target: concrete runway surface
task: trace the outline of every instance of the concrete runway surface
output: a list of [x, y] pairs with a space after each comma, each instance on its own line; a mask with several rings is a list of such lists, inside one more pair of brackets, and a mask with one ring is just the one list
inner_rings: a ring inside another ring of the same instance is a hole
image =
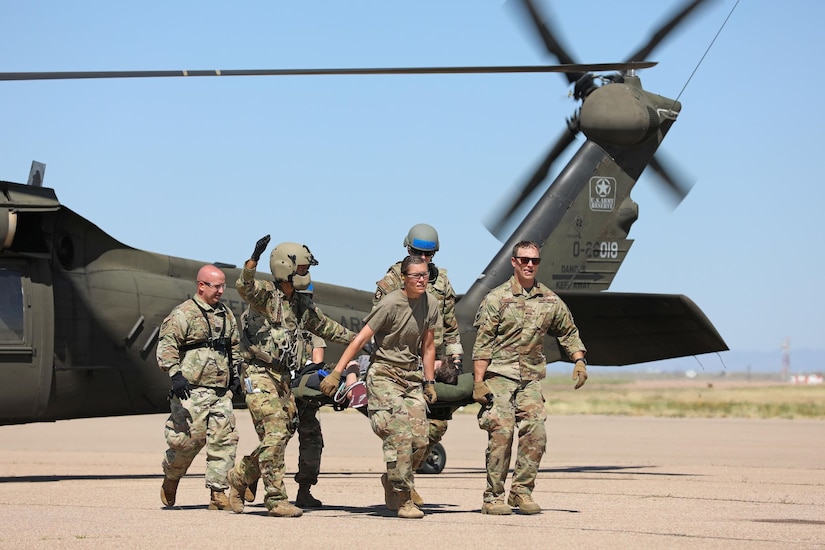
[[[676, 419], [587, 416], [548, 418], [549, 441], [533, 497], [543, 508], [541, 515], [486, 516], [479, 513], [485, 480], [484, 461], [486, 438], [472, 414], [456, 414], [444, 439], [448, 464], [440, 475], [416, 475], [417, 488], [425, 500], [425, 519], [401, 520], [385, 508], [379, 476], [383, 469], [379, 439], [372, 433], [367, 419], [357, 412], [335, 412], [327, 407], [320, 413], [326, 442], [321, 480], [312, 493], [325, 503], [322, 509], [306, 511], [302, 518], [269, 518], [261, 502], [262, 490], [243, 515], [207, 510], [208, 492], [204, 487], [205, 454], [201, 453], [180, 485], [175, 508], [165, 510], [159, 501], [164, 415], [107, 418], [0, 427], [0, 548], [344, 548], [349, 549], [394, 548], [611, 548], [825, 548], [825, 422], [800, 420]], [[240, 433], [239, 453], [249, 453], [257, 442], [247, 410], [236, 411]], [[298, 489], [292, 478], [297, 466], [297, 436], [290, 443], [287, 455], [287, 489], [292, 499]]]

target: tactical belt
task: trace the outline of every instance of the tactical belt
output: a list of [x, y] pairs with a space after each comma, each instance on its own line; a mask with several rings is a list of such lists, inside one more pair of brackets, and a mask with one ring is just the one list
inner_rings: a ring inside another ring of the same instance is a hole
[[181, 345], [179, 348], [180, 352], [184, 353], [196, 349], [205, 348], [209, 348], [220, 352], [227, 353], [227, 349], [223, 346], [219, 347], [214, 346], [208, 341], [202, 341], [202, 342], [191, 344]]
[[409, 363], [404, 363], [392, 361], [381, 359], [376, 359], [375, 363], [383, 364], [402, 369], [406, 371], [415, 371], [419, 369], [419, 365], [418, 361], [413, 362]]

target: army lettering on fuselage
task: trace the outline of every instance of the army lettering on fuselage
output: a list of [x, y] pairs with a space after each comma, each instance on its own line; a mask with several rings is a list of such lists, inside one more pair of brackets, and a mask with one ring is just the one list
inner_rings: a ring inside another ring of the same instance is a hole
[[591, 211], [611, 212], [614, 210], [616, 201], [616, 179], [612, 177], [600, 176], [595, 176], [590, 178], [590, 192], [589, 203]]
[[348, 329], [356, 333], [360, 331], [364, 324], [361, 318], [355, 317], [349, 317], [341, 316], [338, 322], [343, 326]]

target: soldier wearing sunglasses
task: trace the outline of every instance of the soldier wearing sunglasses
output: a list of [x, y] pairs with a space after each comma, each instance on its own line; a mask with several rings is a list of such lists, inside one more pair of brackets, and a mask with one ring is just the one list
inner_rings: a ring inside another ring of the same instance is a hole
[[[486, 456], [487, 480], [481, 513], [506, 516], [516, 506], [521, 514], [538, 514], [542, 509], [532, 498], [539, 465], [546, 449], [545, 404], [540, 382], [546, 375], [546, 361], [543, 344], [545, 334], [554, 336], [575, 364], [573, 373], [574, 389], [580, 388], [587, 379], [585, 356], [586, 350], [568, 307], [555, 293], [535, 279], [541, 261], [539, 244], [529, 241], [521, 241], [514, 246], [511, 262], [515, 273], [508, 281], [490, 291], [481, 302], [474, 324], [477, 334], [473, 349], [474, 381], [473, 399], [482, 405], [478, 417], [479, 427], [488, 432], [488, 446]], [[504, 495], [514, 437], [518, 428], [518, 449], [509, 496], [505, 504]]]

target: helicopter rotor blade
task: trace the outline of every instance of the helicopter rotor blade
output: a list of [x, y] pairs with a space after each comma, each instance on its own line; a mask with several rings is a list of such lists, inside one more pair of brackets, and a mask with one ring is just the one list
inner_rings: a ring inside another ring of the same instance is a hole
[[656, 31], [645, 45], [636, 52], [628, 57], [627, 61], [643, 60], [648, 57], [653, 50], [680, 24], [697, 8], [708, 0], [693, 0], [686, 3], [684, 7], [673, 15], [669, 20]]
[[[531, 0], [521, 0], [519, 3], [522, 8], [521, 13], [529, 18], [530, 23], [534, 25], [548, 53], [556, 59], [560, 63], [568, 65], [576, 63], [566, 50], [556, 38], [558, 34], [555, 30], [548, 22], [549, 20], [541, 15], [535, 5]], [[581, 78], [586, 70], [579, 73], [565, 73], [570, 84], [574, 83]]]
[[691, 190], [694, 182], [690, 180], [682, 174], [675, 176], [678, 172], [671, 168], [665, 166], [666, 162], [663, 162], [661, 152], [657, 152], [651, 160], [649, 166], [657, 175], [661, 183], [663, 183], [674, 203], [672, 207], [678, 206]]
[[408, 68], [338, 68], [316, 69], [264, 69], [242, 70], [178, 70], [156, 71], [102, 71], [80, 72], [10, 72], [0, 73], [0, 81], [19, 81], [73, 79], [101, 79], [124, 78], [229, 76], [299, 76], [322, 75], [375, 75], [398, 74], [485, 74], [508, 73], [566, 73], [571, 72], [575, 74], [592, 71], [606, 71], [640, 69], [655, 66], [655, 62], [608, 63], [555, 65], [501, 66], [414, 67]]
[[511, 195], [512, 198], [507, 206], [499, 208], [485, 225], [490, 232], [499, 240], [503, 240], [503, 231], [513, 215], [538, 186], [547, 178], [552, 165], [575, 139], [579, 131], [577, 118], [570, 119], [563, 133], [548, 152], [539, 166], [518, 192]]

